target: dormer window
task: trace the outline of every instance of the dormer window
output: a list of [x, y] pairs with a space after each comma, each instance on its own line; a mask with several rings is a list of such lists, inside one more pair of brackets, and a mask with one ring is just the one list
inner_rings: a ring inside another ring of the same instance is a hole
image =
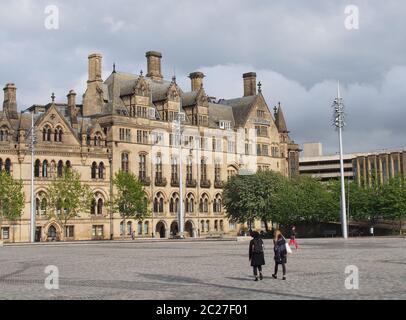
[[43, 129], [43, 141], [51, 141], [51, 130], [50, 126], [46, 125]]
[[219, 128], [225, 130], [230, 130], [231, 128], [231, 122], [227, 120], [220, 120], [219, 123]]
[[264, 118], [265, 114], [265, 111], [263, 110], [257, 110], [257, 117], [260, 118]]

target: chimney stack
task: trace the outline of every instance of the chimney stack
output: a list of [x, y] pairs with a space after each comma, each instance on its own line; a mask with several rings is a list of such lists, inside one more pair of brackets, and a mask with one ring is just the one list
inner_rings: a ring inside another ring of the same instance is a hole
[[103, 102], [102, 71], [102, 55], [97, 53], [88, 55], [88, 75], [87, 88], [83, 100], [83, 115], [88, 116], [101, 113], [103, 106]]
[[14, 118], [18, 117], [17, 110], [16, 91], [17, 89], [14, 83], [8, 83], [4, 88], [4, 95], [3, 110], [7, 113], [10, 118]]
[[146, 51], [147, 64], [147, 68], [148, 72], [146, 76], [149, 77], [154, 80], [162, 80], [163, 78], [161, 71], [161, 62], [162, 54], [158, 52], [154, 51], [148, 51], [147, 53]]
[[198, 71], [199, 72], [194, 72], [189, 74], [189, 78], [191, 79], [191, 91], [199, 91], [203, 84], [203, 79], [205, 76], [203, 73]]
[[256, 73], [254, 72], [248, 72], [250, 73], [245, 73], [243, 74], [244, 90], [244, 96], [252, 96], [257, 94], [257, 88], [256, 77]]
[[97, 53], [95, 53], [88, 56], [88, 82], [98, 81], [102, 82], [102, 55]]

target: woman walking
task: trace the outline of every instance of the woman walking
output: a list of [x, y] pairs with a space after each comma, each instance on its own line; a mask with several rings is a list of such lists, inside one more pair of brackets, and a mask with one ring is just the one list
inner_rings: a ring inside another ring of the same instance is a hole
[[279, 230], [275, 232], [274, 247], [274, 255], [275, 265], [274, 274], [271, 276], [275, 279], [277, 279], [278, 267], [280, 265], [282, 265], [283, 276], [282, 280], [286, 280], [286, 268], [287, 258], [286, 241], [285, 239]]
[[251, 261], [251, 265], [253, 268], [254, 277], [254, 281], [258, 281], [258, 270], [259, 272], [259, 279], [262, 280], [263, 278], [262, 269], [262, 265], [265, 265], [264, 252], [264, 245], [262, 240], [260, 237], [258, 232], [255, 231], [251, 233], [253, 238], [250, 242], [249, 249], [249, 260]]
[[298, 244], [296, 238], [296, 231], [295, 226], [292, 226], [290, 236], [289, 247], [292, 243], [293, 245], [294, 243], [296, 250], [298, 250]]

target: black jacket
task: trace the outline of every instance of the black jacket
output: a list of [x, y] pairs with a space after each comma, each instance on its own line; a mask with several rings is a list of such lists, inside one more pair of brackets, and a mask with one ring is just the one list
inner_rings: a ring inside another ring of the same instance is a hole
[[[262, 239], [258, 238], [259, 239], [253, 239], [250, 241], [249, 248], [249, 258], [251, 262], [251, 266], [260, 266], [265, 265], [265, 262], [263, 249], [264, 247]], [[261, 246], [262, 246], [262, 252], [260, 253], [255, 252], [254, 249], [255, 246], [254, 241], [259, 241]]]
[[287, 259], [286, 242], [284, 238], [282, 238], [275, 243], [274, 248], [274, 255], [275, 263], [279, 264], [286, 263], [287, 263]]

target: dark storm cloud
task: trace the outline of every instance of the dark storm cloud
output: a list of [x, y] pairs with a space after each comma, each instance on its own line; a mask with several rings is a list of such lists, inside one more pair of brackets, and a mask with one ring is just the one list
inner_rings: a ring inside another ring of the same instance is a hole
[[[12, 82], [17, 84], [20, 107], [49, 101], [51, 92], [55, 92], [59, 101], [63, 101], [69, 89], [74, 88], [82, 95], [86, 83], [87, 55], [92, 52], [103, 53], [105, 77], [111, 72], [111, 65], [115, 61], [119, 70], [134, 72], [146, 69], [144, 53], [150, 49], [163, 52], [163, 70], [168, 79], [176, 72], [178, 80], [186, 89], [190, 86], [186, 74], [199, 69], [206, 73], [205, 86], [209, 94], [219, 97], [238, 96], [242, 94], [242, 72], [256, 71], [271, 108], [281, 100], [293, 138], [298, 142], [323, 141], [326, 151], [335, 152], [336, 134], [331, 125], [331, 103], [336, 91], [336, 80], [341, 80], [347, 111], [347, 126], [344, 137], [346, 151], [405, 146], [406, 129], [402, 122], [405, 117], [406, 49], [405, 35], [406, 25], [406, 5], [399, 1], [244, 1], [226, 0], [210, 1], [170, 0], [154, 1], [41, 1], [18, 0], [14, 1], [1, 1], [0, 24], [0, 83]], [[344, 7], [350, 4], [358, 5], [360, 12], [360, 29], [349, 31], [344, 26]], [[44, 27], [45, 7], [51, 4], [57, 5], [60, 13], [60, 30], [48, 30]]]

